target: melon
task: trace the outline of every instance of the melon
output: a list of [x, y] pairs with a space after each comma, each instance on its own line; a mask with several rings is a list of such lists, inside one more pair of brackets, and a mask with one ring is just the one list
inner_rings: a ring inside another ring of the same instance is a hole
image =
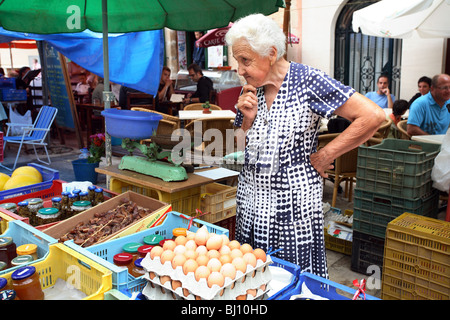
[[6, 182], [10, 179], [10, 176], [6, 174], [2, 173], [0, 173], [0, 191], [4, 190], [4, 186]]
[[31, 166], [23, 166], [15, 169], [11, 175], [11, 178], [19, 175], [23, 175], [32, 176], [39, 180], [38, 182], [42, 182], [43, 179], [41, 173], [35, 168]]
[[42, 179], [39, 179], [34, 176], [24, 175], [16, 175], [18, 176], [11, 177], [4, 185], [4, 190], [8, 190], [17, 188], [30, 185], [35, 184], [42, 182]]

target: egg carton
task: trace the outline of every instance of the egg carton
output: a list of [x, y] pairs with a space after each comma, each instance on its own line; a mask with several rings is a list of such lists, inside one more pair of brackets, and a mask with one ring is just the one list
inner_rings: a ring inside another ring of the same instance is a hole
[[246, 273], [238, 270], [234, 279], [226, 277], [223, 286], [219, 286], [215, 284], [210, 288], [207, 283], [207, 279], [201, 278], [198, 282], [195, 278], [194, 272], [189, 272], [187, 275], [183, 273], [182, 265], [173, 270], [171, 263], [167, 260], [163, 265], [158, 257], [151, 259], [148, 254], [141, 263], [147, 273], [143, 277], [152, 283], [174, 292], [179, 296], [185, 299], [194, 299], [198, 298], [206, 300], [220, 299], [221, 300], [234, 300], [239, 296], [248, 294], [247, 290], [256, 290], [256, 294], [252, 291], [254, 298], [259, 297], [268, 291], [268, 284], [272, 278], [270, 270], [268, 267], [272, 262], [270, 256], [267, 256], [266, 263], [259, 259], [255, 268], [250, 265], [247, 265]]

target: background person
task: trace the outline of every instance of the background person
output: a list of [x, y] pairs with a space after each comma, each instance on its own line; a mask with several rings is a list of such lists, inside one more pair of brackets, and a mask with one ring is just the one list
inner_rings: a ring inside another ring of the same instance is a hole
[[383, 74], [382, 74], [378, 77], [377, 84], [378, 90], [376, 91], [368, 92], [365, 96], [376, 103], [376, 104], [382, 108], [388, 108], [392, 109], [393, 105], [394, 100], [395, 102], [395, 97], [394, 95], [390, 93], [389, 86], [389, 79], [387, 75]]
[[188, 66], [189, 77], [194, 81], [197, 82], [197, 91], [193, 94], [188, 94], [186, 98], [183, 101], [184, 104], [199, 103], [204, 103], [210, 100], [210, 94], [213, 90], [213, 83], [211, 79], [203, 75], [202, 69], [196, 64], [192, 64]]
[[409, 101], [409, 105], [410, 105], [418, 98], [426, 94], [430, 91], [431, 83], [431, 78], [424, 76], [418, 80], [418, 90], [419, 92], [414, 95]]
[[389, 116], [390, 118], [397, 127], [398, 122], [402, 120], [402, 117], [408, 109], [409, 108], [409, 104], [406, 100], [400, 99], [398, 100], [396, 100], [393, 105], [393, 111]]
[[[235, 22], [226, 35], [227, 45], [232, 46], [233, 57], [238, 61], [238, 72], [247, 82], [237, 104], [238, 111], [235, 123], [246, 140], [245, 162], [239, 177], [237, 193], [236, 226], [236, 239], [241, 243], [248, 243], [255, 248], [270, 249], [281, 249], [276, 256], [299, 265], [302, 270], [327, 278], [326, 253], [324, 245], [322, 195], [323, 177], [328, 177], [324, 170], [331, 169], [335, 158], [353, 149], [371, 137], [385, 119], [385, 114], [381, 108], [354, 90], [331, 78], [319, 70], [305, 65], [286, 61], [283, 57], [285, 52], [286, 38], [278, 24], [268, 17], [258, 14], [245, 17]], [[319, 123], [323, 117], [330, 118], [334, 113], [352, 121], [351, 125], [325, 147], [317, 151], [317, 140]]]
[[170, 101], [171, 95], [174, 93], [173, 82], [170, 78], [171, 74], [171, 71], [169, 67], [163, 66], [162, 72], [159, 85], [158, 90], [156, 101], [156, 111], [166, 113], [168, 113], [168, 107], [167, 105], [163, 105], [162, 103]]

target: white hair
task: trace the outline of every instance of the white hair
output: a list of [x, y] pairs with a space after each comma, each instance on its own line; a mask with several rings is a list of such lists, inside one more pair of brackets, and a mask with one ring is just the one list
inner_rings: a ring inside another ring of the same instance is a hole
[[272, 47], [277, 48], [277, 59], [281, 58], [285, 53], [286, 49], [286, 37], [282, 30], [274, 20], [261, 14], [251, 14], [236, 21], [228, 31], [225, 38], [227, 45], [232, 46], [237, 40], [244, 39], [248, 42], [252, 49], [261, 56], [265, 57], [269, 55]]

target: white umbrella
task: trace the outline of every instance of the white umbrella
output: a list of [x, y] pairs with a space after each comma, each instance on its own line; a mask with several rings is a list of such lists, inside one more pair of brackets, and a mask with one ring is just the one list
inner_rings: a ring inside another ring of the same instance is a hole
[[450, 38], [450, 0], [383, 0], [374, 4], [353, 12], [352, 28], [356, 33], [361, 29], [362, 34], [373, 36], [391, 38], [410, 38], [414, 33], [418, 33], [420, 37], [427, 38]]

